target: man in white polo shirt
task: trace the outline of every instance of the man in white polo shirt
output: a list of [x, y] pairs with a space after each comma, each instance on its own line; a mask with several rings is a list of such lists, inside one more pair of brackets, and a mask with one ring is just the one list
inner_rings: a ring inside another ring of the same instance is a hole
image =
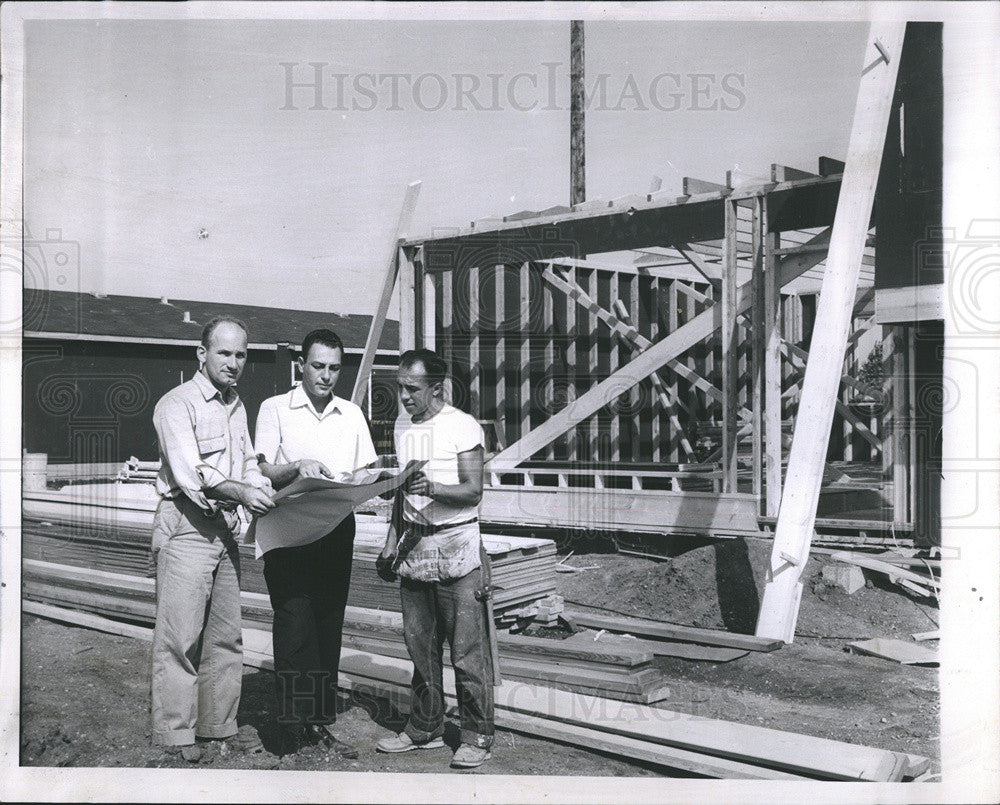
[[483, 555], [477, 514], [483, 491], [484, 441], [482, 428], [474, 418], [446, 403], [442, 394], [447, 365], [430, 349], [406, 351], [400, 358], [397, 386], [405, 414], [397, 419], [394, 435], [398, 463], [402, 466], [413, 460], [426, 462], [397, 497], [382, 560], [395, 555], [399, 577], [405, 642], [413, 665], [410, 714], [403, 733], [377, 741], [378, 751], [393, 753], [444, 747], [443, 642], [447, 639], [455, 675], [462, 742], [451, 761], [453, 768], [473, 768], [489, 760], [494, 737], [493, 669], [484, 604], [475, 597], [482, 584]]
[[[268, 549], [264, 556], [264, 574], [273, 610], [273, 646], [279, 723], [282, 736], [281, 754], [295, 753], [304, 744], [321, 743], [346, 758], [357, 758], [357, 750], [335, 737], [331, 729], [336, 719], [336, 701], [342, 630], [352, 565], [355, 524], [353, 513], [326, 536], [303, 546], [289, 534], [290, 545]], [[369, 429], [360, 407], [333, 394], [342, 365], [343, 347], [340, 338], [328, 328], [310, 332], [303, 341], [298, 361], [303, 381], [287, 393], [264, 400], [258, 414], [255, 443], [262, 472], [277, 489], [299, 478], [336, 477], [377, 460]]]

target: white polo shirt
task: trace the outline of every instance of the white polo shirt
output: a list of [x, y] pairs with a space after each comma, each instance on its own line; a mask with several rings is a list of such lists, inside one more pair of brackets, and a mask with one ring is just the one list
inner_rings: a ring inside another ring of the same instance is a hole
[[360, 408], [353, 403], [334, 395], [321, 414], [317, 411], [300, 385], [296, 385], [287, 393], [269, 398], [261, 404], [257, 420], [254, 443], [256, 449], [268, 463], [283, 464], [305, 459], [320, 460], [333, 474], [351, 472], [376, 460], [377, 456], [366, 420]]

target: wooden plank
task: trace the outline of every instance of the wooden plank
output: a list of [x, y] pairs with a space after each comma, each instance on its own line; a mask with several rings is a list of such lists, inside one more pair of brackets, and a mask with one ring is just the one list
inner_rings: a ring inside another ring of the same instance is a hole
[[416, 338], [417, 318], [414, 258], [408, 249], [401, 246], [398, 253], [399, 295], [400, 314], [399, 333], [400, 349], [401, 353], [416, 348]]
[[[709, 336], [721, 326], [721, 306], [714, 305], [650, 347], [576, 400], [574, 405], [569, 406], [550, 418], [516, 443], [511, 445], [490, 460], [489, 466], [494, 469], [512, 467], [525, 460], [554, 439], [566, 433], [605, 404], [607, 393], [635, 385], [658, 368]], [[782, 286], [790, 282], [823, 259], [814, 254], [788, 256], [782, 261], [779, 281]], [[741, 313], [750, 307], [753, 297], [745, 285], [737, 295], [737, 311]], [[829, 237], [829, 231], [825, 230], [813, 238], [814, 243], [824, 241]], [[571, 311], [574, 306], [573, 300], [566, 299]]]
[[440, 274], [430, 274], [421, 270], [422, 278], [422, 343], [425, 348], [435, 351], [438, 349], [437, 334], [437, 321], [438, 301], [441, 291], [441, 279]]
[[[652, 278], [649, 295], [646, 297], [649, 322], [649, 341], [654, 344], [659, 338], [659, 304], [660, 286], [658, 278]], [[661, 441], [662, 435], [660, 412], [655, 405], [649, 407], [651, 451], [651, 456], [654, 463], [659, 463], [662, 459], [661, 453], [662, 449]], [[654, 372], [650, 377], [658, 388], [662, 387], [665, 398], [669, 401], [669, 406], [664, 409], [670, 412], [675, 398], [667, 396], [668, 392], [658, 373]]]
[[483, 418], [482, 399], [482, 375], [480, 357], [480, 313], [481, 309], [479, 268], [471, 265], [468, 270], [469, 332], [469, 412], [475, 419]]
[[[507, 420], [506, 377], [507, 370], [506, 357], [506, 334], [507, 330], [506, 307], [506, 264], [493, 265], [494, 289], [494, 305], [492, 319], [492, 330], [495, 335], [495, 349], [492, 357], [496, 373], [496, 378], [493, 387], [494, 414], [493, 418], [497, 423], [505, 424]], [[503, 433], [500, 437], [507, 443]]]
[[760, 498], [763, 493], [764, 449], [764, 387], [765, 349], [767, 333], [765, 297], [765, 288], [769, 278], [765, 276], [764, 244], [768, 228], [766, 196], [754, 197], [752, 212], [753, 238], [753, 275], [754, 303], [751, 309], [751, 326], [749, 332], [751, 351], [751, 404], [753, 433], [751, 439], [752, 465], [752, 492]]
[[[812, 340], [824, 348], [807, 364], [774, 542], [770, 570], [764, 593], [756, 634], [792, 642], [802, 589], [800, 577], [807, 559], [815, 519], [829, 434], [834, 413], [862, 257], [867, 235], [906, 23], [888, 22], [872, 24], [852, 129], [848, 153]], [[888, 53], [888, 64], [881, 54]]]
[[[555, 306], [552, 287], [546, 283], [542, 283], [541, 291], [542, 295], [544, 340], [543, 353], [544, 364], [541, 382], [552, 381], [552, 386], [551, 390], [554, 395], [558, 374], [556, 364], [555, 339]], [[553, 460], [555, 456], [554, 444], [550, 442], [544, 448], [544, 455], [547, 460]], [[530, 427], [519, 435], [521, 439], [530, 431]]]
[[626, 617], [597, 614], [580, 610], [567, 610], [566, 613], [577, 625], [623, 633], [630, 633], [636, 636], [740, 649], [748, 651], [769, 652], [781, 648], [783, 644], [780, 640], [672, 624]]
[[[610, 421], [610, 435], [611, 449], [610, 460], [616, 464], [622, 460], [622, 405], [616, 403]], [[619, 367], [621, 360], [621, 352], [625, 347], [621, 340], [612, 338], [609, 347], [609, 372], [613, 373]], [[611, 304], [620, 303], [622, 276], [613, 273], [610, 278], [611, 285], [610, 290]]]
[[450, 271], [438, 274], [441, 293], [441, 303], [437, 309], [437, 327], [441, 336], [438, 340], [438, 350], [448, 369], [448, 378], [445, 385], [448, 401], [455, 401], [454, 376], [454, 284], [456, 272]]
[[519, 265], [519, 294], [520, 298], [519, 329], [520, 344], [519, 355], [520, 361], [518, 371], [520, 392], [520, 410], [518, 438], [531, 430], [532, 385], [531, 380], [531, 315], [532, 305], [531, 268], [529, 262]]
[[801, 170], [778, 164], [772, 163], [770, 167], [770, 171], [771, 181], [776, 183], [806, 179], [812, 179], [817, 178], [817, 174]]
[[711, 285], [717, 288], [721, 288], [722, 276], [722, 272], [720, 267], [708, 262], [691, 245], [679, 241], [674, 243], [675, 250]]
[[557, 723], [545, 718], [517, 713], [502, 712], [497, 719], [498, 726], [532, 736], [537, 736], [614, 755], [632, 758], [663, 768], [680, 770], [712, 778], [778, 780], [805, 780], [810, 778], [671, 747], [666, 747], [641, 740], [608, 733], [578, 725]]
[[850, 642], [846, 645], [855, 652], [886, 659], [906, 665], [937, 666], [941, 663], [937, 653], [919, 645], [915, 645], [901, 640], [882, 638], [875, 638], [867, 640]]
[[782, 333], [782, 311], [775, 253], [780, 242], [780, 235], [764, 228], [763, 272], [764, 288], [764, 406], [765, 496], [765, 512], [768, 516], [777, 517], [780, 503], [782, 482], [782, 407], [781, 392], [782, 376], [781, 355]]
[[[653, 342], [644, 336], [636, 329], [634, 321], [630, 320], [620, 312], [618, 317], [603, 308], [589, 295], [578, 286], [561, 278], [553, 269], [549, 268], [543, 272], [543, 278], [548, 283], [564, 291], [569, 299], [573, 299], [591, 315], [603, 322], [611, 329], [612, 333], [620, 336], [636, 349], [648, 348]], [[676, 430], [683, 431], [672, 410], [678, 402], [676, 396], [672, 395], [658, 375], [652, 372], [649, 379], [664, 411], [668, 413], [671, 422], [676, 422]], [[685, 435], [681, 441], [690, 460], [695, 453]], [[671, 360], [666, 365], [676, 370], [685, 371], [685, 367], [677, 361]], [[620, 311], [624, 309], [619, 299], [616, 303]], [[655, 443], [654, 446], [654, 461], [658, 461]]]
[[[677, 281], [669, 281], [668, 295], [667, 332], [673, 332], [679, 327], [678, 308], [679, 300], [678, 296]], [[680, 462], [680, 441], [685, 436], [682, 424], [674, 418], [670, 423], [669, 460], [673, 462]], [[668, 392], [670, 397], [679, 408], [682, 404], [680, 400], [676, 372], [671, 375], [672, 382], [668, 387]], [[693, 458], [692, 452], [687, 452], [687, 459]]]
[[821, 176], [830, 176], [844, 173], [845, 162], [824, 156], [818, 157], [818, 170]]
[[[592, 310], [588, 310], [588, 316], [587, 321], [589, 337], [589, 346], [587, 351], [588, 387], [593, 387], [598, 382], [599, 372], [599, 348], [598, 319], [596, 315]], [[601, 458], [599, 451], [600, 424], [600, 417], [596, 414], [589, 419], [588, 426], [585, 459], [591, 462], [599, 462]], [[589, 297], [593, 300], [598, 300], [598, 274], [597, 270], [590, 270], [587, 280]]]
[[[629, 305], [628, 316], [633, 324], [638, 322], [640, 306], [639, 295], [639, 276], [629, 276]], [[641, 457], [641, 433], [639, 427], [638, 418], [635, 418], [633, 428], [631, 432], [632, 454], [633, 461], [639, 461]], [[640, 401], [640, 390], [634, 385], [630, 390], [630, 408], [635, 411]], [[613, 377], [617, 371], [612, 373]]]
[[[577, 346], [578, 330], [576, 324], [577, 309], [574, 300], [567, 295], [565, 299], [565, 309], [567, 336], [565, 351], [565, 358], [566, 376], [564, 380], [566, 399], [566, 406], [563, 411], [575, 409], [577, 369]], [[565, 431], [566, 458], [572, 462], [578, 459], [578, 438], [576, 425], [586, 417], [582, 417]], [[573, 282], [576, 272], [572, 269], [568, 269], [567, 274], [569, 281]], [[509, 446], [503, 453], [511, 451]], [[522, 439], [530, 438], [530, 434]]]
[[[415, 181], [408, 184], [399, 218], [387, 257], [385, 278], [366, 341], [351, 397], [352, 402], [360, 406], [365, 396], [377, 349], [380, 341], [400, 266], [400, 243], [406, 236], [418, 198], [421, 185], [421, 181]], [[406, 349], [402, 346], [403, 332], [408, 322], [403, 318], [402, 301], [401, 303], [400, 335], [401, 341], [400, 350]]]
[[[738, 461], [737, 429], [738, 381], [736, 364], [739, 345], [737, 340], [736, 261], [737, 250], [736, 235], [737, 203], [728, 200], [724, 203], [725, 215], [725, 244], [720, 303], [721, 313], [722, 365], [722, 448], [723, 492], [730, 493], [738, 491], [737, 481]], [[749, 295], [753, 304], [754, 295], [752, 286]]]
[[[626, 702], [620, 702], [518, 682], [506, 682], [494, 691], [497, 713], [519, 713], [654, 743], [787, 772], [838, 780], [899, 781], [909, 761], [900, 753], [750, 725], [724, 721]], [[376, 657], [345, 648], [341, 666], [342, 674], [407, 682], [413, 666], [405, 660]], [[454, 677], [451, 668], [445, 668], [443, 678], [446, 697], [452, 702], [455, 694]]]
[[715, 183], [690, 177], [683, 177], [682, 181], [683, 195], [697, 195], [705, 193], [724, 193], [728, 192], [732, 189], [724, 184]]
[[[802, 735], [709, 719], [527, 684], [506, 682], [496, 689], [497, 726], [565, 741], [714, 776], [736, 777], [743, 773], [760, 779], [786, 779], [788, 773], [835, 779], [896, 780], [921, 765], [923, 758]], [[405, 695], [412, 669], [409, 661], [345, 648], [341, 659], [342, 688], [373, 689]], [[118, 634], [152, 640], [152, 629], [134, 627], [62, 609], [25, 602], [25, 611]], [[259, 629], [243, 628], [244, 662], [272, 670], [270, 633]], [[453, 669], [444, 669], [444, 681], [448, 705], [456, 704]]]

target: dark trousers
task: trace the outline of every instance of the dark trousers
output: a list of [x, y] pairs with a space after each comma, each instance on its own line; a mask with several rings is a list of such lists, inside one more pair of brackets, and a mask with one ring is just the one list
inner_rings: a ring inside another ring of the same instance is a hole
[[439, 737], [444, 733], [443, 644], [447, 638], [456, 682], [462, 742], [484, 747], [492, 746], [494, 731], [493, 675], [484, 604], [475, 598], [475, 592], [482, 584], [481, 570], [477, 568], [462, 578], [438, 582], [423, 582], [402, 578], [400, 586], [405, 642], [414, 667], [411, 689], [411, 710], [405, 730], [413, 741], [420, 743]]
[[273, 648], [279, 725], [289, 728], [310, 724], [331, 724], [335, 721], [339, 665], [343, 625], [352, 565], [355, 521], [352, 513], [334, 531], [317, 541], [304, 546], [271, 549], [264, 556], [264, 574], [273, 611]]

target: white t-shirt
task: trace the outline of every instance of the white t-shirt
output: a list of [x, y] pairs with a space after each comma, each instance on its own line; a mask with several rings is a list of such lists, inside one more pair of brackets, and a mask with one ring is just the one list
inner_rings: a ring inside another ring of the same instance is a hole
[[319, 460], [334, 474], [351, 472], [376, 460], [377, 456], [366, 421], [360, 407], [349, 401], [333, 395], [322, 413], [317, 412], [302, 387], [298, 384], [287, 393], [269, 398], [261, 404], [257, 420], [254, 443], [256, 449], [269, 463], [284, 464], [305, 459]]
[[[414, 424], [405, 412], [397, 419], [394, 430], [394, 439], [397, 458], [400, 466], [405, 466], [410, 460], [427, 461], [422, 470], [430, 482], [451, 485], [459, 483], [457, 455], [484, 445], [484, 433], [478, 422], [471, 416], [445, 403], [443, 409], [428, 420]], [[478, 516], [478, 506], [464, 507], [449, 506], [425, 496], [404, 494], [404, 518], [408, 521], [437, 526], [465, 521]]]

